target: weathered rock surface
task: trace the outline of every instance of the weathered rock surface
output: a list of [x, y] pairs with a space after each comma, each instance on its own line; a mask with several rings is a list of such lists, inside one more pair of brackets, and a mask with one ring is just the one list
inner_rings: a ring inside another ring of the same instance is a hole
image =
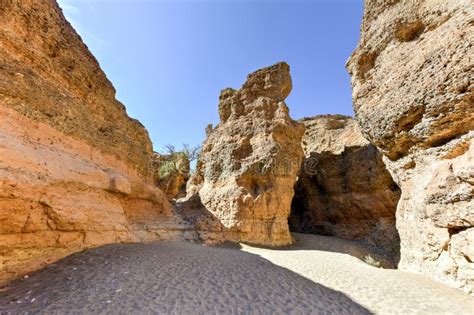
[[352, 78], [354, 107], [357, 119], [365, 136], [381, 150], [388, 168], [401, 189], [402, 194], [397, 211], [397, 226], [401, 239], [401, 269], [419, 272], [470, 293], [474, 293], [474, 197], [474, 70], [474, 29], [474, 7], [471, 0], [447, 1], [384, 1], [366, 0], [361, 39], [347, 66]]
[[39, 1], [7, 0], [0, 3], [0, 282], [16, 277], [78, 250], [107, 243], [147, 240], [163, 237], [158, 225], [149, 231], [145, 222], [160, 222], [161, 218], [169, 217], [172, 210], [163, 193], [154, 186], [149, 164], [152, 153], [152, 145], [147, 133], [139, 122], [128, 117], [123, 105], [116, 101], [114, 89], [87, 48], [63, 16], [54, 0]]
[[181, 198], [186, 196], [186, 184], [189, 178], [190, 170], [190, 162], [187, 156], [181, 152], [177, 152], [170, 154], [164, 154], [154, 153], [152, 159], [153, 176], [155, 184], [164, 192], [169, 200]]
[[395, 211], [401, 191], [393, 181], [382, 160], [382, 154], [363, 137], [355, 120], [348, 116], [336, 115], [325, 115], [299, 120], [307, 127], [302, 140], [305, 157], [296, 186], [289, 223], [292, 231], [340, 237], [351, 240], [362, 240], [376, 248], [380, 248], [385, 255], [395, 263], [398, 259], [400, 241], [395, 225]]
[[[301, 144], [301, 138], [304, 132], [304, 126], [292, 120], [289, 115], [288, 108], [284, 102], [292, 87], [289, 66], [285, 63], [278, 63], [250, 74], [240, 90], [226, 89], [221, 92], [219, 106], [220, 123], [210, 132], [202, 148], [196, 171], [191, 178], [188, 185], [188, 197], [195, 201], [198, 196], [206, 210], [214, 216], [220, 224], [221, 234], [224, 239], [234, 241], [242, 241], [273, 246], [291, 244], [292, 240], [289, 232], [287, 219], [290, 213], [290, 206], [294, 193], [293, 187], [298, 173], [303, 155]], [[211, 230], [219, 227], [214, 224]]]

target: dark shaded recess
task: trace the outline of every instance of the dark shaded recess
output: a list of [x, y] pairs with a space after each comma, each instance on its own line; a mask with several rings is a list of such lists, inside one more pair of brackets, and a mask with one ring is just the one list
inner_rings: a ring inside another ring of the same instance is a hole
[[[396, 265], [399, 261], [400, 249], [400, 240], [396, 226], [395, 214], [398, 201], [400, 197], [400, 189], [392, 179], [383, 162], [380, 152], [373, 145], [348, 147], [340, 154], [335, 154], [331, 152], [313, 153], [307, 158], [303, 162], [298, 180], [295, 186], [295, 194], [292, 203], [289, 225], [292, 232], [304, 233], [338, 237], [350, 240], [362, 241]], [[314, 168], [308, 168], [309, 162]]]

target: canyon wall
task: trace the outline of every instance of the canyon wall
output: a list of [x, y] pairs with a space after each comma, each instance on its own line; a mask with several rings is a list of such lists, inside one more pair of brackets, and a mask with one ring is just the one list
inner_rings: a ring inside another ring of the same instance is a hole
[[470, 293], [474, 293], [474, 61], [474, 7], [471, 0], [446, 1], [436, 0], [413, 1], [409, 0], [382, 1], [366, 0], [359, 44], [348, 62], [347, 67], [352, 77], [354, 109], [363, 134], [384, 153], [384, 160], [394, 179], [401, 188], [402, 194], [397, 210], [397, 226], [401, 239], [401, 259], [399, 267], [404, 270], [415, 271]]
[[[247, 242], [273, 246], [292, 244], [292, 240], [288, 227], [291, 201], [294, 194], [293, 186], [296, 180], [303, 156], [301, 141], [304, 131], [304, 126], [292, 120], [289, 115], [289, 111], [284, 101], [291, 91], [292, 86], [289, 67], [286, 63], [278, 63], [272, 66], [262, 69], [250, 74], [240, 90], [226, 89], [221, 92], [219, 103], [220, 123], [213, 129], [208, 128], [208, 136], [203, 145], [196, 169], [188, 184], [188, 197], [194, 201], [198, 198], [207, 212], [211, 214], [213, 224], [211, 230], [220, 226], [221, 234], [226, 240]], [[209, 224], [199, 224], [205, 229], [209, 229]]]
[[173, 211], [164, 194], [154, 186], [150, 166], [152, 144], [144, 127], [137, 121], [128, 117], [124, 106], [115, 99], [115, 90], [81, 39], [66, 20], [55, 1], [5, 0], [0, 2], [0, 239], [0, 283], [35, 269], [75, 251], [107, 243], [147, 240], [164, 237], [157, 225], [148, 230], [145, 222], [157, 222], [170, 217]]
[[339, 237], [351, 240], [360, 240], [381, 252], [388, 259], [395, 263], [398, 261], [400, 239], [395, 224], [395, 212], [400, 193], [398, 186], [394, 183], [382, 160], [382, 156], [377, 149], [364, 138], [355, 120], [348, 116], [338, 115], [324, 115], [299, 120], [307, 127], [302, 142], [305, 157], [295, 188], [295, 196], [292, 203], [292, 210], [289, 222], [292, 231]]

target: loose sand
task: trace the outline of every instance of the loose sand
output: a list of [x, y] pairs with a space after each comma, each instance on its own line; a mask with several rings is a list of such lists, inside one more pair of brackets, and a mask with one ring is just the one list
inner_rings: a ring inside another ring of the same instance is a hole
[[245, 245], [229, 247], [212, 247], [182, 242], [159, 242], [148, 244], [131, 244], [109, 245], [72, 255], [11, 285], [0, 292], [0, 313], [99, 313], [122, 314], [176, 313], [181, 314], [223, 313], [242, 313], [265, 314], [269, 313], [356, 314], [378, 313], [387, 314], [472, 314], [474, 307], [474, 299], [463, 293], [414, 274], [375, 268], [350, 255], [342, 253], [351, 249], [352, 243], [333, 238], [310, 235], [294, 234], [297, 245], [284, 249], [266, 249]]

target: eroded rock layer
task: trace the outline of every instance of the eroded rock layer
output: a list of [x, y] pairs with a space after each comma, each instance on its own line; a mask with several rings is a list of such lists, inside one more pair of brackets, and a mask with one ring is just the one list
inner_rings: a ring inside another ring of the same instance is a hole
[[300, 120], [307, 127], [302, 142], [305, 156], [295, 188], [295, 195], [292, 205], [292, 210], [289, 222], [292, 231], [340, 237], [352, 240], [361, 240], [378, 249], [395, 263], [398, 259], [400, 241], [395, 225], [395, 212], [400, 193], [399, 189], [393, 181], [382, 160], [382, 154], [363, 137], [356, 122], [351, 117], [339, 115], [324, 115]]
[[357, 119], [365, 136], [380, 149], [385, 156], [386, 165], [403, 192], [397, 210], [397, 226], [401, 239], [401, 269], [419, 272], [470, 293], [474, 293], [474, 150], [473, 146], [474, 128], [474, 46], [474, 7], [471, 0], [447, 1], [384, 1], [366, 0], [360, 41], [347, 66], [352, 78], [354, 107]]
[[143, 222], [158, 222], [173, 212], [165, 197], [153, 184], [149, 163], [152, 153], [152, 146], [146, 131], [139, 122], [128, 117], [123, 105], [116, 101], [114, 89], [87, 48], [63, 16], [54, 0], [39, 1], [7, 0], [0, 3], [0, 283], [40, 267], [75, 251], [107, 243], [155, 239], [161, 237], [155, 225], [154, 231], [148, 231]]
[[291, 244], [292, 240], [289, 232], [287, 219], [290, 213], [290, 205], [294, 192], [293, 188], [303, 155], [301, 144], [301, 138], [304, 132], [304, 126], [292, 120], [289, 115], [288, 108], [284, 102], [292, 87], [289, 66], [285, 63], [278, 63], [270, 67], [262, 69], [250, 74], [240, 90], [226, 89], [221, 92], [219, 106], [220, 123], [213, 129], [208, 131], [208, 136], [203, 145], [197, 168], [188, 185], [188, 195], [192, 196], [197, 194], [205, 209], [218, 220], [223, 237], [227, 240], [242, 241], [273, 246]]

